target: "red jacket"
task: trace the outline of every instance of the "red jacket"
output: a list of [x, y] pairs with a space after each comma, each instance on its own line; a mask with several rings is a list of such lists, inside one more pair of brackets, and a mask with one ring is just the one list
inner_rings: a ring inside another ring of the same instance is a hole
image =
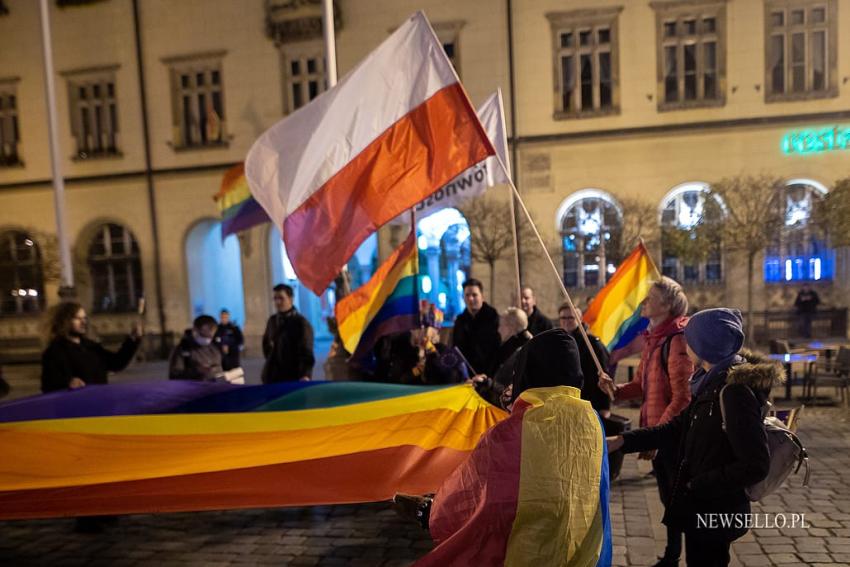
[[[644, 333], [644, 344], [639, 365], [632, 381], [619, 387], [616, 394], [617, 401], [643, 397], [640, 413], [640, 427], [651, 427], [668, 422], [688, 406], [691, 398], [689, 380], [694, 371], [694, 367], [687, 354], [683, 330], [688, 321], [687, 317], [672, 318]], [[667, 337], [675, 334], [670, 343], [666, 373], [662, 361], [662, 347]]]

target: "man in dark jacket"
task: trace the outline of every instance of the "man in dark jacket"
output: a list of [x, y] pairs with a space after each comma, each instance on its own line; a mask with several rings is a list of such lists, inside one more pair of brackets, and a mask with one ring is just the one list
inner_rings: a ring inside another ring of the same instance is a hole
[[[582, 399], [589, 401], [594, 409], [605, 419], [610, 417], [611, 398], [599, 388], [599, 372], [579, 329], [581, 312], [577, 307], [578, 319], [566, 302], [559, 309], [559, 325], [573, 337], [578, 347], [584, 383], [581, 394]], [[588, 337], [593, 347], [594, 352], [602, 367], [606, 368], [608, 361], [609, 353], [598, 337], [587, 332]]]
[[528, 287], [524, 287], [521, 292], [521, 305], [528, 317], [528, 331], [534, 336], [555, 327], [551, 320], [540, 312], [536, 305], [536, 300], [532, 288]]
[[800, 320], [800, 333], [805, 338], [811, 338], [811, 333], [812, 321], [816, 313], [820, 300], [818, 294], [808, 284], [804, 284], [798, 293], [794, 305]]
[[108, 380], [108, 373], [123, 370], [129, 364], [139, 347], [143, 331], [140, 323], [134, 326], [129, 337], [125, 340], [117, 352], [107, 350], [99, 343], [87, 338], [88, 322], [86, 312], [78, 302], [65, 302], [56, 306], [51, 315], [49, 330], [50, 343], [42, 355], [41, 389], [44, 393], [61, 390], [78, 388], [93, 384], [106, 384]]
[[222, 363], [222, 353], [219, 348], [214, 342], [217, 326], [215, 319], [208, 315], [202, 315], [193, 320], [193, 327], [185, 332], [180, 342], [173, 350], [169, 360], [169, 379], [177, 380], [215, 381], [224, 379]]
[[463, 287], [466, 309], [456, 318], [452, 337], [453, 345], [457, 347], [473, 368], [475, 373], [486, 373], [492, 364], [501, 343], [498, 330], [499, 324], [499, 317], [498, 312], [484, 301], [483, 290], [483, 285], [479, 280], [470, 278], [464, 282]]
[[[664, 446], [677, 448], [678, 474], [663, 520], [666, 525], [676, 527], [685, 533], [687, 566], [728, 566], [730, 544], [748, 530], [736, 521], [744, 522], [751, 506], [744, 489], [764, 479], [769, 472], [770, 458], [762, 417], [762, 410], [772, 386], [783, 381], [783, 371], [780, 365], [752, 356], [746, 359], [738, 354], [744, 338], [740, 311], [720, 308], [702, 311], [691, 318], [684, 331], [689, 355], [699, 367], [691, 381], [693, 395], [689, 406], [678, 416], [663, 425], [628, 432], [621, 436], [607, 438], [609, 451], [621, 448], [626, 452], [646, 451]], [[705, 523], [708, 514], [732, 514], [732, 524], [712, 526]], [[726, 416], [724, 425], [720, 407], [721, 391]]]
[[240, 356], [244, 343], [244, 338], [241, 330], [238, 325], [231, 321], [229, 311], [223, 308], [220, 313], [220, 317], [218, 326], [215, 336], [215, 341], [222, 354], [222, 366], [225, 371], [240, 367]]
[[274, 303], [277, 312], [269, 318], [262, 341], [263, 351], [266, 361], [262, 373], [262, 383], [270, 383], [303, 380], [310, 380], [315, 360], [313, 352], [314, 343], [312, 326], [293, 306], [293, 288], [285, 284], [279, 284], [273, 288]]

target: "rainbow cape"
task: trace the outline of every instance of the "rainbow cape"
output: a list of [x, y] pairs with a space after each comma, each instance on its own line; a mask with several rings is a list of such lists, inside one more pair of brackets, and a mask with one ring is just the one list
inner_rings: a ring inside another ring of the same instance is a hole
[[483, 436], [467, 461], [450, 475], [435, 495], [430, 518], [430, 532], [439, 546], [416, 563], [415, 567], [437, 567], [482, 565], [573, 566], [610, 566], [612, 559], [612, 540], [609, 510], [609, 475], [604, 431], [599, 417], [588, 402], [580, 399], [579, 389], [562, 386], [527, 390], [518, 399], [509, 418], [495, 426]]
[[230, 168], [223, 177], [220, 190], [214, 197], [222, 216], [222, 240], [230, 235], [271, 221], [263, 208], [253, 197], [248, 186], [244, 173], [244, 162]]
[[407, 238], [378, 269], [369, 281], [349, 295], [337, 302], [335, 312], [339, 334], [347, 351], [353, 354], [354, 359], [367, 354], [381, 336], [415, 328], [419, 325], [418, 276], [418, 252], [416, 245], [415, 234], [412, 230]]
[[0, 519], [31, 518], [351, 503], [388, 500], [397, 492], [431, 493], [467, 456], [483, 433], [507, 416], [481, 399], [471, 386], [427, 387], [358, 383], [305, 382], [250, 386], [173, 381], [86, 387], [79, 390], [53, 393], [0, 405], [0, 453], [9, 457], [0, 461]]
[[589, 327], [590, 332], [598, 337], [612, 354], [628, 345], [648, 326], [648, 320], [640, 316], [640, 305], [647, 295], [652, 283], [661, 277], [644, 244], [640, 242], [620, 265], [611, 279], [595, 297], [582, 318]]

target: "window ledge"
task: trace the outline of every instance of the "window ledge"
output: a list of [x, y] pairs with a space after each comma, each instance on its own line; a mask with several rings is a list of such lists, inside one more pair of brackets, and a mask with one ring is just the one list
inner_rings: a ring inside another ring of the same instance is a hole
[[765, 103], [790, 102], [800, 102], [825, 99], [830, 98], [837, 98], [839, 95], [839, 89], [836, 87], [823, 91], [810, 91], [798, 93], [766, 94], [765, 99]]
[[97, 160], [112, 160], [123, 159], [124, 155], [121, 151], [116, 151], [114, 152], [106, 152], [88, 153], [78, 154], [71, 156], [71, 160], [75, 162], [85, 162]]
[[725, 106], [726, 101], [724, 96], [718, 99], [691, 101], [663, 103], [659, 103], [657, 107], [658, 112], [664, 112], [699, 109], [712, 108], [717, 108]]
[[6, 163], [0, 162], [0, 169], [18, 169], [18, 168], [22, 169], [25, 167], [25, 163], [21, 160], [16, 161], [18, 162]]
[[557, 121], [575, 119], [597, 118], [618, 115], [620, 114], [620, 107], [612, 107], [604, 109], [575, 112], [555, 111], [553, 114], [553, 119]]
[[188, 145], [176, 145], [171, 142], [167, 142], [173, 151], [178, 153], [209, 150], [226, 149], [230, 148], [230, 140], [232, 137], [224, 141], [204, 144]]

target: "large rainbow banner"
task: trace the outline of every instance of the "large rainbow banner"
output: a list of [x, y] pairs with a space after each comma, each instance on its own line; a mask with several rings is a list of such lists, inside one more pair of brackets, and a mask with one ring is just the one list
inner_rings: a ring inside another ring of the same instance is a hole
[[483, 433], [507, 416], [481, 399], [470, 386], [426, 387], [359, 383], [303, 382], [252, 386], [166, 381], [162, 382], [97, 386], [39, 396], [0, 405], [0, 454], [7, 456], [0, 463], [0, 519], [10, 519], [351, 503], [388, 500], [397, 492], [430, 493], [468, 456]]
[[589, 327], [590, 332], [598, 337], [612, 354], [632, 342], [648, 325], [648, 320], [640, 316], [640, 305], [646, 297], [653, 282], [658, 280], [662, 277], [644, 245], [641, 241], [620, 265], [611, 279], [595, 297], [582, 318]]

